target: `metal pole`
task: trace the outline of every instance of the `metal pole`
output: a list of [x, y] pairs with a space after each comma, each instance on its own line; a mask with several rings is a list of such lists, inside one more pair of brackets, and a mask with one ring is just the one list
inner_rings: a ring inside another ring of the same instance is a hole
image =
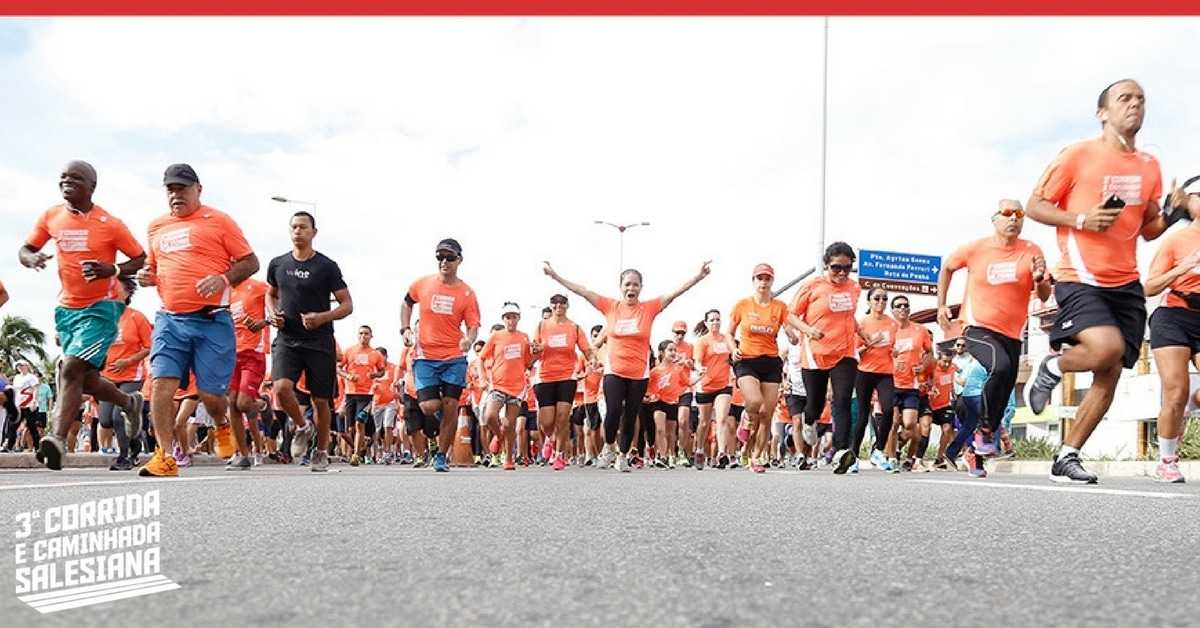
[[827, 144], [828, 81], [829, 19], [827, 15], [824, 19], [823, 40], [823, 72], [822, 91], [823, 95], [822, 110], [820, 178], [819, 188], [820, 192], [820, 211], [818, 233], [818, 266], [823, 265], [823, 256], [825, 248], [826, 210], [826, 183], [827, 173], [826, 168]]

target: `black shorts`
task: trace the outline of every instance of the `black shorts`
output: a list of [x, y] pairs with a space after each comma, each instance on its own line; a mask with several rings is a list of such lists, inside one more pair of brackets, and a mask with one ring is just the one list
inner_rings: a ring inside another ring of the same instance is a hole
[[801, 395], [786, 394], [785, 397], [789, 417], [793, 419], [803, 418], [804, 409], [806, 404], [806, 397]]
[[368, 394], [348, 394], [345, 398], [345, 417], [347, 426], [353, 426], [355, 422], [364, 423], [371, 419], [370, 413], [370, 409], [372, 402], [372, 395]]
[[928, 397], [924, 395], [920, 395], [919, 401], [918, 414], [921, 417], [933, 415], [933, 411], [929, 403]]
[[535, 384], [534, 391], [539, 407], [552, 407], [559, 403], [573, 404], [578, 383], [577, 380], [564, 380], [555, 382], [546, 382]]
[[831, 433], [833, 429], [833, 425], [830, 423], [825, 423], [819, 422], [814, 425], [818, 438], [822, 437], [826, 434]]
[[585, 426], [591, 430], [596, 430], [600, 428], [601, 420], [598, 403], [589, 403], [573, 407], [571, 418], [571, 423], [578, 426]]
[[334, 343], [331, 335], [328, 339], [328, 347], [323, 347], [324, 342], [310, 341], [310, 344], [297, 345], [277, 337], [272, 346], [271, 371], [273, 380], [287, 379], [295, 383], [304, 375], [309, 396], [329, 400], [334, 399], [336, 392], [336, 363]]
[[666, 416], [666, 420], [673, 421], [678, 421], [678, 411], [679, 405], [675, 403], [669, 403], [661, 401], [657, 401], [645, 405], [652, 418], [654, 412], [664, 412]]
[[704, 405], [705, 404], [712, 404], [718, 395], [732, 395], [732, 387], [725, 387], [725, 388], [711, 392], [699, 392], [695, 393], [694, 397], [696, 404]]
[[1055, 285], [1054, 293], [1059, 309], [1049, 334], [1050, 346], [1056, 350], [1061, 349], [1062, 344], [1072, 342], [1072, 338], [1082, 329], [1104, 326], [1115, 326], [1125, 341], [1125, 348], [1122, 363], [1125, 368], [1132, 368], [1136, 364], [1145, 334], [1146, 320], [1145, 296], [1142, 283], [1135, 281], [1117, 287], [1103, 288], [1078, 283], [1060, 282]]
[[678, 406], [690, 409], [693, 404], [694, 397], [692, 392], [686, 392], [680, 396]]
[[746, 359], [742, 359], [734, 363], [733, 368], [735, 377], [739, 379], [746, 376], [753, 377], [764, 383], [782, 383], [783, 363], [781, 357], [768, 355]]
[[744, 410], [744, 406], [736, 405], [731, 405], [728, 416], [732, 417], [736, 420], [740, 421]]
[[1151, 315], [1149, 323], [1150, 333], [1150, 345], [1151, 349], [1180, 346], [1189, 348], [1192, 355], [1200, 354], [1200, 312], [1183, 308], [1159, 306]]
[[410, 435], [419, 432], [423, 429], [424, 416], [417, 399], [405, 393], [403, 396], [403, 413], [405, 433]]
[[955, 416], [952, 405], [938, 410], [933, 410], [932, 419], [932, 423], [938, 425], [953, 425]]
[[918, 410], [920, 407], [920, 397], [918, 389], [904, 389], [898, 388], [894, 390], [893, 407], [897, 409], [908, 410]]

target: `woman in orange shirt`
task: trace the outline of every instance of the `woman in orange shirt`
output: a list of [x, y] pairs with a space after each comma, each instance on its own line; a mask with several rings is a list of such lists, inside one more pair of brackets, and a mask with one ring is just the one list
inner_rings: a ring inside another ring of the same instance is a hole
[[802, 377], [808, 394], [802, 436], [810, 446], [816, 444], [817, 436], [814, 426], [826, 406], [826, 393], [832, 383], [835, 458], [833, 462], [835, 474], [844, 474], [857, 464], [857, 454], [851, 449], [850, 426], [850, 409], [857, 370], [856, 349], [858, 338], [867, 341], [854, 315], [860, 291], [857, 282], [849, 278], [856, 258], [853, 248], [845, 242], [839, 241], [828, 245], [823, 257], [826, 272], [802, 285], [793, 300], [790, 311], [800, 319], [797, 327], [802, 334], [801, 355]]
[[[627, 455], [631, 447], [635, 427], [648, 383], [651, 326], [656, 316], [680, 295], [693, 287], [711, 272], [710, 261], [705, 261], [696, 276], [672, 292], [651, 300], [641, 301], [642, 274], [633, 268], [623, 271], [620, 276], [621, 300], [604, 297], [586, 287], [561, 277], [546, 261], [543, 272], [572, 292], [584, 298], [606, 316], [605, 339], [608, 346], [603, 384], [606, 409], [604, 420], [605, 447], [597, 461], [598, 468], [608, 468], [616, 461], [619, 471], [631, 471]], [[619, 455], [615, 447], [619, 429], [620, 435]]]
[[[674, 453], [676, 445], [676, 425], [679, 416], [678, 407], [681, 397], [691, 383], [690, 370], [686, 362], [680, 359], [676, 351], [676, 343], [670, 340], [663, 340], [658, 347], [658, 359], [655, 368], [651, 370], [646, 397], [646, 409], [641, 420], [654, 426], [654, 430], [646, 430], [648, 445], [648, 456], [652, 464], [661, 468], [674, 468], [676, 464]], [[656, 444], [661, 441], [665, 446], [666, 457], [655, 450]]]
[[574, 322], [567, 318], [568, 300], [565, 295], [556, 294], [550, 297], [550, 316], [539, 321], [534, 339], [542, 348], [539, 367], [540, 381], [534, 387], [538, 407], [537, 416], [538, 427], [545, 436], [542, 454], [543, 458], [550, 460], [554, 470], [563, 470], [567, 464], [565, 452], [570, 450], [570, 415], [578, 384], [583, 373], [578, 367], [578, 357], [582, 355], [589, 363], [595, 359], [587, 334]]
[[[698, 410], [699, 422], [696, 432], [697, 442], [705, 443], [710, 429], [715, 429], [718, 449], [716, 467], [724, 470], [729, 464], [729, 436], [733, 431], [727, 424], [729, 420], [732, 390], [730, 383], [733, 376], [731, 364], [734, 349], [733, 338], [720, 332], [721, 316], [719, 310], [711, 309], [705, 313], [705, 319], [697, 324], [694, 331], [698, 337], [694, 350], [694, 362], [700, 373], [699, 385], [694, 397]], [[697, 449], [694, 460], [695, 469], [700, 470], [704, 467], [706, 460], [701, 450]], [[716, 417], [716, 426], [712, 424]]]
[[[868, 338], [858, 346], [859, 359], [854, 393], [859, 400], [871, 399], [872, 394], [878, 394], [880, 407], [892, 409], [894, 396], [894, 363], [892, 352], [898, 325], [894, 319], [884, 313], [888, 298], [886, 289], [877, 286], [868, 292], [868, 314], [858, 323]], [[878, 424], [876, 441], [870, 455], [870, 462], [882, 470], [890, 472], [895, 470], [884, 450], [892, 427], [892, 412], [884, 412]], [[860, 401], [858, 405], [858, 421], [851, 447], [853, 451], [859, 451], [866, 432], [866, 428], [871, 412], [871, 405]]]

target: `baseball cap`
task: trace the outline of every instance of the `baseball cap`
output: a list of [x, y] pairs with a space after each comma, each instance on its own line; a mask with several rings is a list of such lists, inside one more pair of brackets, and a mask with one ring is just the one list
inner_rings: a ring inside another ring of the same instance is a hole
[[27, 360], [23, 359], [18, 359], [15, 363], [16, 366], [22, 366], [20, 365], [29, 366], [30, 364]]
[[457, 240], [452, 238], [445, 238], [439, 242], [434, 251], [448, 250], [458, 255], [462, 255], [462, 250], [461, 246]]
[[688, 330], [688, 326], [686, 322], [682, 320], [676, 320], [672, 325], [672, 331], [682, 331], [686, 332]]
[[753, 268], [752, 278], [765, 274], [774, 277], [775, 271], [771, 265], [764, 263], [760, 263]]
[[184, 163], [179, 163], [168, 166], [164, 174], [164, 180], [163, 185], [178, 184], [189, 186], [199, 184], [199, 179], [193, 168], [189, 165]]
[[521, 309], [519, 305], [513, 302], [505, 302], [502, 307], [502, 316], [508, 314], [515, 314], [520, 315]]

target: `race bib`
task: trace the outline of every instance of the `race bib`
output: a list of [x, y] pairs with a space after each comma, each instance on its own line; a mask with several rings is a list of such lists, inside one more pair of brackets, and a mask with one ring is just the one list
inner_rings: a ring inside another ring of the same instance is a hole
[[456, 298], [452, 296], [446, 295], [432, 295], [429, 305], [429, 308], [432, 313], [444, 315], [452, 315]]
[[639, 329], [638, 324], [639, 322], [637, 318], [617, 319], [614, 329], [614, 333], [619, 336], [637, 335]]
[[854, 302], [849, 293], [839, 292], [829, 294], [829, 307], [830, 311], [835, 313], [853, 310], [854, 306]]
[[568, 346], [567, 337], [566, 333], [560, 334], [552, 334], [547, 337], [546, 342], [546, 346], [550, 348], [563, 348]]
[[987, 280], [989, 284], [994, 285], [1013, 283], [1017, 281], [1017, 261], [990, 263], [987, 268]]
[[505, 345], [503, 351], [504, 359], [509, 360], [519, 359], [523, 356], [522, 348], [522, 344], [518, 343]]

